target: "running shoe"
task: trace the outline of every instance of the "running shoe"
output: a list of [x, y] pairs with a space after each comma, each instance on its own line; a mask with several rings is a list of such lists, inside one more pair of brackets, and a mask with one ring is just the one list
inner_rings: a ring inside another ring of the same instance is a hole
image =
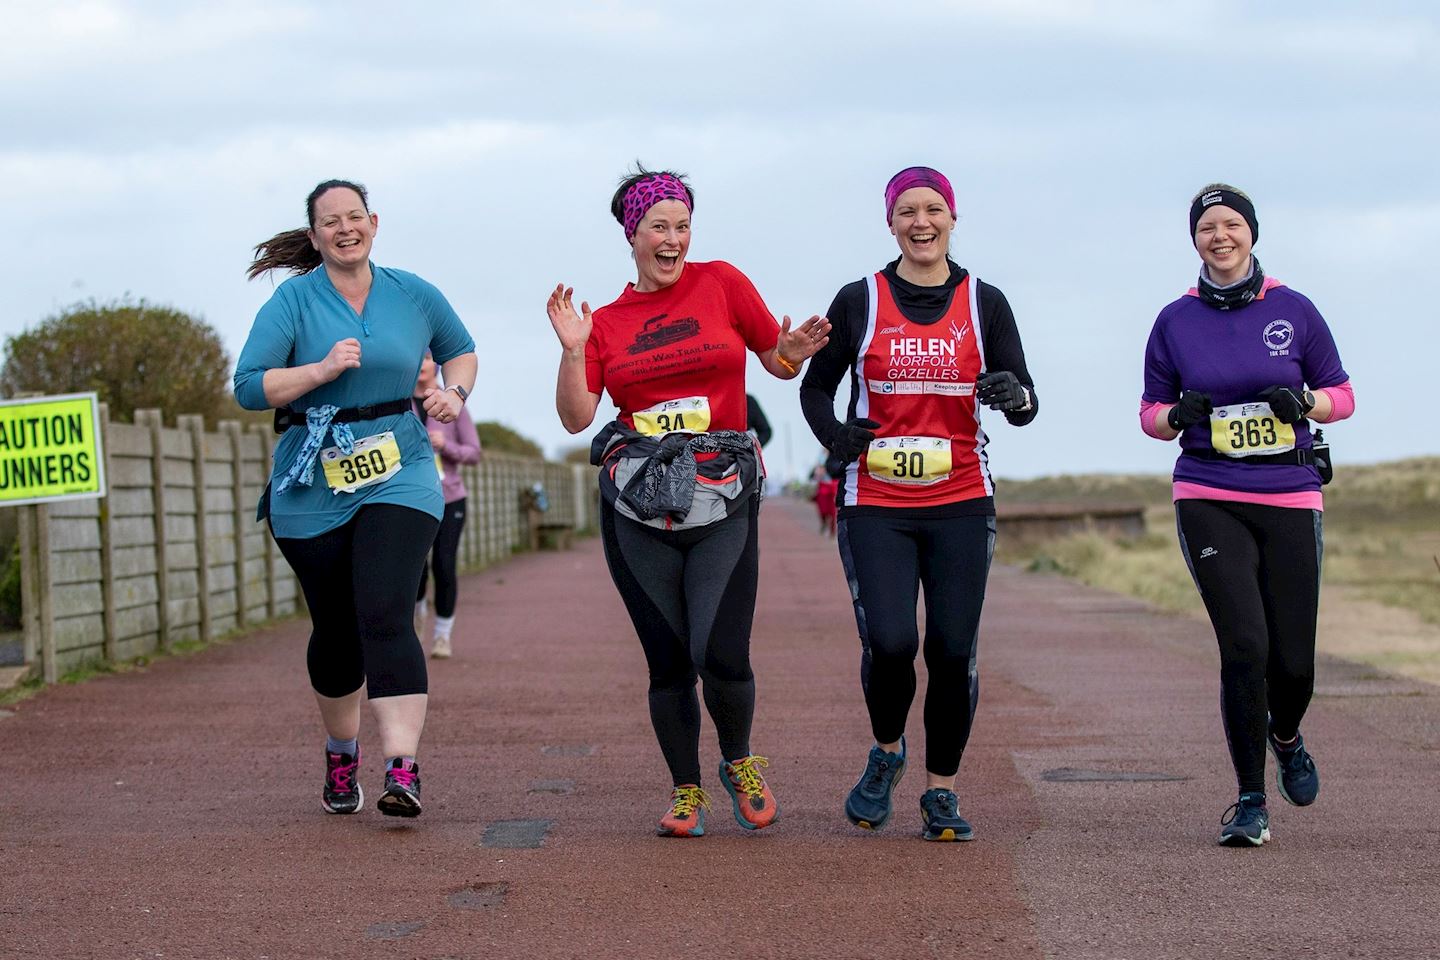
[[870, 749], [865, 770], [846, 798], [845, 811], [847, 818], [859, 828], [877, 830], [884, 826], [892, 812], [892, 792], [903, 776], [906, 765], [905, 741], [902, 736], [900, 751], [896, 753], [886, 752], [877, 744]]
[[358, 744], [354, 755], [325, 751], [326, 775], [322, 796], [322, 807], [328, 814], [353, 814], [363, 807], [363, 791], [358, 781], [358, 773], [361, 760]]
[[386, 771], [384, 792], [377, 802], [377, 807], [382, 814], [390, 816], [415, 817], [421, 814], [420, 789], [421, 785], [417, 763], [396, 757]]
[[675, 837], [703, 837], [706, 812], [710, 806], [710, 799], [707, 793], [697, 785], [686, 784], [675, 787], [672, 792], [670, 809], [660, 821], [657, 831], [658, 836]]
[[721, 780], [732, 799], [736, 820], [744, 829], [755, 830], [769, 826], [778, 818], [779, 808], [768, 785], [760, 772], [760, 768], [769, 766], [767, 758], [751, 755], [731, 763], [723, 760], [718, 768]]
[[452, 651], [451, 640], [449, 636], [438, 636], [437, 634], [433, 641], [430, 653], [430, 657], [434, 659], [449, 659], [452, 655]]
[[1222, 817], [1222, 829], [1218, 843], [1228, 846], [1259, 846], [1271, 839], [1267, 810], [1264, 793], [1249, 792], [1240, 794], [1238, 800], [1227, 809]]
[[1282, 798], [1292, 805], [1307, 806], [1315, 801], [1320, 784], [1318, 774], [1313, 759], [1305, 749], [1303, 738], [1297, 733], [1294, 743], [1289, 748], [1280, 746], [1271, 733], [1266, 739], [1277, 762], [1277, 784]]
[[922, 838], [928, 841], [973, 841], [974, 833], [971, 824], [958, 814], [958, 798], [953, 791], [942, 788], [929, 788], [920, 799], [923, 826]]

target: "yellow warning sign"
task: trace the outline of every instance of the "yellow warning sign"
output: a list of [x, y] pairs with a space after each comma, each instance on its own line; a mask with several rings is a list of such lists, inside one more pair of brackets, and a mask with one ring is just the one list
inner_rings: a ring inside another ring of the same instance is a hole
[[100, 497], [105, 495], [104, 463], [99, 430], [96, 393], [87, 393], [0, 401], [0, 505], [7, 505]]

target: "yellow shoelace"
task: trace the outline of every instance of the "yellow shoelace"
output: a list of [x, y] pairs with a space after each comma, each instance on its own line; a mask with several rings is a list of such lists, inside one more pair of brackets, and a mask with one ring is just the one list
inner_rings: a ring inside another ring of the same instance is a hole
[[687, 817], [694, 813], [697, 808], [710, 809], [710, 799], [707, 793], [701, 788], [697, 786], [682, 786], [674, 788], [672, 795], [672, 814], [681, 817]]
[[748, 796], [754, 798], [762, 795], [765, 784], [764, 780], [757, 767], [769, 767], [768, 759], [757, 755], [753, 755], [730, 764], [730, 768], [734, 773], [738, 788]]

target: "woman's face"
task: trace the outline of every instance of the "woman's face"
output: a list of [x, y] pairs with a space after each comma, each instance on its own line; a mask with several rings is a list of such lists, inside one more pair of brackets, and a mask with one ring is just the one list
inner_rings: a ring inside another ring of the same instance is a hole
[[690, 211], [681, 200], [667, 199], [654, 204], [644, 215], [631, 242], [638, 275], [635, 290], [642, 292], [652, 292], [673, 284], [680, 277], [690, 241]]
[[1208, 270], [1211, 281], [1223, 286], [1242, 279], [1249, 271], [1253, 240], [1248, 223], [1238, 212], [1224, 205], [1214, 205], [1205, 210], [1196, 225], [1194, 244]]
[[431, 356], [425, 355], [422, 359], [416, 386], [417, 393], [433, 388], [438, 386], [437, 375], [437, 365]]
[[369, 262], [374, 236], [378, 228], [378, 217], [366, 210], [364, 202], [356, 192], [348, 188], [334, 187], [323, 194], [315, 201], [314, 224], [308, 231], [309, 239], [326, 264], [342, 267], [351, 267]]
[[904, 259], [918, 267], [932, 267], [944, 261], [948, 252], [950, 235], [956, 223], [948, 204], [937, 191], [929, 187], [914, 187], [900, 194], [892, 210], [890, 225]]

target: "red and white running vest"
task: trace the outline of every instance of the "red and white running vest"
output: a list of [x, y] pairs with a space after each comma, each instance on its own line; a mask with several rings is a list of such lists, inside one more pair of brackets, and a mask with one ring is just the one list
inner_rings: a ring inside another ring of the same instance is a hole
[[881, 425], [867, 452], [847, 467], [843, 503], [848, 506], [920, 507], [940, 505], [994, 495], [985, 452], [987, 438], [979, 422], [974, 381], [986, 369], [977, 302], [979, 280], [969, 275], [956, 287], [948, 310], [937, 322], [922, 325], [904, 318], [882, 273], [867, 277], [868, 317], [855, 365], [859, 389], [854, 416], [872, 419]]

